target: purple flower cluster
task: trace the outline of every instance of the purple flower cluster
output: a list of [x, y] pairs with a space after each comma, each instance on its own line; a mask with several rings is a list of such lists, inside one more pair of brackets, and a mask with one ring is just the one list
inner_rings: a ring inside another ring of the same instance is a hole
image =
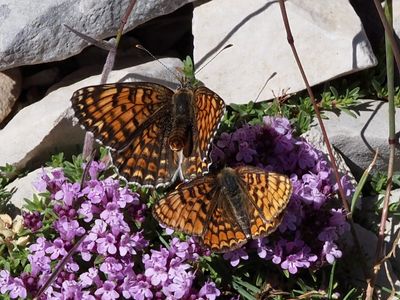
[[[267, 170], [289, 175], [293, 188], [292, 195], [279, 230], [269, 238], [260, 239], [241, 249], [225, 254], [224, 258], [231, 261], [232, 266], [238, 266], [240, 259], [248, 259], [245, 250], [256, 249], [260, 258], [270, 260], [291, 274], [295, 274], [301, 268], [317, 267], [327, 262], [331, 264], [342, 255], [336, 243], [339, 238], [349, 227], [342, 210], [332, 208], [337, 190], [330, 165], [325, 156], [303, 139], [294, 137], [289, 121], [284, 118], [275, 118], [267, 116], [264, 120], [264, 124], [255, 126], [245, 125], [231, 133], [222, 133], [219, 139], [215, 142], [211, 155], [214, 163], [232, 166], [250, 164]], [[341, 180], [347, 196], [352, 194], [354, 190], [347, 177], [343, 176]]]
[[[33, 297], [50, 276], [57, 265], [80, 239], [83, 239], [75, 253], [66, 263], [63, 269], [41, 299], [157, 299], [215, 299], [220, 293], [215, 284], [208, 281], [201, 284], [195, 280], [196, 273], [192, 265], [204, 253], [191, 237], [185, 242], [173, 237], [168, 248], [158, 246], [159, 251], [150, 247], [151, 242], [145, 238], [141, 224], [146, 214], [146, 205], [140, 202], [139, 195], [126, 188], [121, 188], [118, 181], [111, 178], [96, 180], [97, 175], [105, 168], [104, 164], [93, 162], [89, 169], [90, 178], [81, 189], [80, 184], [68, 182], [62, 170], [53, 170], [49, 174], [43, 171], [38, 181], [34, 185], [39, 192], [48, 191], [54, 204], [54, 213], [58, 216], [53, 224], [54, 231], [51, 239], [40, 236], [29, 247], [30, 272], [26, 272], [13, 277], [7, 270], [0, 270], [0, 293], [15, 298]], [[25, 213], [25, 223], [32, 227], [41, 221], [37, 214]]]
[[31, 213], [29, 212], [24, 212], [23, 214], [24, 222], [24, 226], [34, 232], [40, 229], [42, 226], [41, 216], [39, 212], [36, 211]]

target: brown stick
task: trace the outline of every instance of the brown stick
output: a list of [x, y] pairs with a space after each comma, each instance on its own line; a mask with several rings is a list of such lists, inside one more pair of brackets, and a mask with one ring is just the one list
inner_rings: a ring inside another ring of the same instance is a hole
[[[131, 0], [126, 12], [121, 21], [117, 34], [116, 40], [109, 52], [107, 59], [103, 68], [102, 76], [100, 84], [106, 83], [109, 74], [113, 67], [115, 59], [116, 54], [116, 50], [122, 35], [124, 27], [131, 12], [137, 0]], [[45, 283], [40, 289], [38, 293], [34, 299], [39, 299], [39, 298], [53, 282], [57, 276], [61, 271], [67, 262], [69, 258], [73, 255], [79, 246], [85, 238], [87, 234], [84, 234], [69, 251]], [[93, 135], [91, 133], [87, 132], [85, 136], [83, 155], [83, 158], [89, 161], [83, 173], [81, 184], [81, 189], [83, 188], [83, 184], [87, 173], [94, 155], [93, 147], [94, 141]]]
[[124, 15], [121, 20], [120, 25], [117, 32], [115, 41], [112, 48], [111, 48], [109, 52], [105, 63], [102, 71], [102, 75], [101, 79], [100, 84], [105, 84], [110, 73], [114, 65], [116, 55], [116, 51], [122, 36], [124, 28], [131, 13], [136, 2], [136, 0], [131, 0], [131, 1]]
[[336, 181], [338, 185], [340, 197], [342, 201], [342, 204], [348, 216], [350, 212], [350, 208], [345, 195], [342, 185], [340, 181], [340, 177], [330, 143], [327, 134], [324, 124], [322, 120], [319, 108], [316, 103], [314, 95], [310, 86], [304, 70], [299, 57], [296, 49], [288, 20], [284, 2], [283, 0], [279, 0], [282, 15], [285, 27], [287, 34], [287, 39], [292, 51], [302, 77], [305, 84], [316, 114], [326, 145], [331, 163], [333, 168]]
[[[117, 32], [115, 41], [110, 49], [105, 63], [103, 67], [101, 81], [100, 79], [100, 84], [105, 84], [111, 71], [113, 68], [115, 60], [118, 45], [121, 39], [123, 32], [124, 28], [131, 13], [136, 2], [136, 0], [131, 0], [131, 1], [124, 15], [121, 20], [119, 28]], [[82, 154], [84, 159], [88, 158], [92, 152], [94, 143], [94, 139], [93, 135], [88, 131], [85, 136], [85, 140]]]
[[[354, 226], [351, 212], [349, 204], [346, 199], [342, 184], [341, 185], [340, 177], [335, 159], [333, 153], [331, 145], [323, 122], [321, 116], [319, 108], [315, 100], [315, 98], [307, 78], [299, 57], [296, 48], [294, 44], [294, 39], [292, 35], [285, 7], [284, 0], [279, 0], [279, 3], [284, 24], [287, 35], [287, 39], [290, 46], [293, 54], [306, 87], [315, 111], [322, 133], [328, 152], [329, 157], [333, 168], [336, 181], [338, 185], [339, 195], [342, 202], [342, 205], [346, 213], [347, 220], [349, 221], [351, 228], [351, 233], [357, 248], [361, 251], [359, 252], [362, 253], [361, 248]], [[365, 275], [368, 273], [363, 269]]]

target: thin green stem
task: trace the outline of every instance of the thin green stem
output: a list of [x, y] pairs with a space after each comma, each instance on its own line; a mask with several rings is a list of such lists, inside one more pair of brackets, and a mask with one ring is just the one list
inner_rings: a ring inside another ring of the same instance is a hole
[[395, 148], [395, 116], [394, 93], [394, 64], [393, 55], [397, 63], [398, 71], [400, 71], [400, 55], [398, 46], [394, 38], [392, 23], [392, 0], [386, 0], [384, 13], [379, 1], [373, 0], [385, 29], [385, 42], [387, 74], [387, 81], [389, 109], [389, 155], [388, 170], [387, 174], [388, 178], [387, 186], [384, 199], [377, 244], [375, 257], [375, 261], [371, 275], [367, 283], [366, 300], [372, 300], [374, 292], [376, 280], [384, 257], [384, 242], [386, 221], [388, 217], [390, 193], [392, 188], [392, 179], [394, 166]]

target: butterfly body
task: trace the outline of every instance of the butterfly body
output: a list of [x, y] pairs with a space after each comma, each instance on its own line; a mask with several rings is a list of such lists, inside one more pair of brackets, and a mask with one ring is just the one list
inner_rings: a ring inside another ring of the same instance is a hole
[[86, 130], [90, 131], [99, 142], [110, 148], [111, 158], [120, 175], [130, 182], [141, 186], [154, 187], [169, 185], [179, 176], [183, 180], [189, 180], [208, 172], [209, 161], [208, 157], [209, 147], [221, 121], [225, 110], [224, 102], [218, 95], [204, 86], [195, 88], [186, 86], [174, 91], [162, 85], [148, 82], [137, 82], [133, 83], [119, 83], [85, 87], [75, 92], [71, 99], [72, 107], [79, 122]]
[[172, 151], [178, 151], [183, 150], [184, 157], [188, 157], [191, 155], [193, 148], [193, 129], [194, 131], [193, 124], [195, 114], [194, 109], [194, 102], [193, 104], [194, 97], [193, 90], [189, 88], [179, 88], [174, 94], [172, 98], [172, 121], [171, 119], [172, 127], [168, 139], [168, 143]]
[[289, 200], [291, 193], [291, 184], [288, 177], [280, 174], [266, 172], [259, 168], [247, 166], [233, 168], [224, 168], [217, 174], [210, 174], [195, 179], [190, 182], [179, 185], [175, 190], [160, 200], [154, 205], [153, 212], [154, 217], [163, 225], [193, 235], [200, 237], [204, 245], [216, 252], [225, 252], [239, 247], [252, 238], [258, 238], [268, 235], [278, 227], [282, 219], [284, 210]]
[[251, 216], [249, 216], [248, 211], [246, 200], [248, 196], [243, 184], [238, 177], [234, 169], [230, 168], [225, 168], [217, 175], [218, 185], [223, 196], [218, 199], [220, 201], [227, 200], [226, 202], [218, 203], [217, 206], [223, 207], [227, 215], [231, 220], [232, 223], [236, 220], [241, 229], [245, 234], [246, 238], [251, 238], [250, 221]]

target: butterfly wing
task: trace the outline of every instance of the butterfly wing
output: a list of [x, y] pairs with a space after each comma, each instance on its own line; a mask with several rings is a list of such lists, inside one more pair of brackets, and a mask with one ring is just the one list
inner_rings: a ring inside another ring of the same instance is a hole
[[167, 185], [171, 183], [178, 168], [178, 160], [174, 157], [175, 153], [168, 148], [167, 144], [168, 130], [166, 130], [168, 119], [168, 113], [156, 119], [143, 129], [136, 132], [130, 143], [123, 151], [111, 151], [113, 163], [118, 170], [120, 175], [126, 178], [129, 182], [133, 182], [142, 186], [155, 187], [153, 186]]
[[202, 86], [197, 88], [194, 93], [196, 111], [195, 109], [196, 122], [197, 136], [196, 140], [202, 159], [206, 160], [209, 149], [225, 111], [225, 105], [223, 100], [215, 93], [206, 87]]
[[105, 145], [115, 150], [121, 150], [127, 147], [137, 132], [147, 126], [156, 118], [156, 114], [165, 108], [170, 106], [173, 91], [161, 85], [153, 83], [116, 83], [102, 85], [85, 87], [75, 92], [71, 98], [72, 106], [75, 112], [76, 117], [86, 130], [91, 131], [98, 140]]
[[228, 201], [221, 191], [219, 192], [215, 200], [217, 204], [209, 220], [208, 225], [202, 240], [203, 244], [215, 252], [227, 252], [238, 248], [247, 242], [247, 238], [240, 226], [232, 210], [230, 205], [228, 205]]
[[200, 175], [208, 172], [209, 161], [207, 156], [209, 151], [209, 149], [225, 111], [225, 105], [223, 100], [215, 93], [206, 87], [202, 86], [195, 89], [194, 92], [195, 120], [193, 134], [193, 152], [191, 156], [183, 160], [182, 167], [183, 177], [190, 180]]
[[279, 225], [283, 216], [283, 212], [287, 205], [291, 195], [292, 187], [289, 178], [283, 174], [265, 172], [265, 171], [259, 168], [248, 166], [243, 166], [235, 169], [237, 173], [244, 183], [248, 195], [248, 199], [252, 205], [248, 206], [251, 227], [250, 225], [252, 238], [256, 238], [268, 235], [275, 230]]
[[215, 201], [214, 197], [216, 192], [215, 180], [215, 176], [204, 176], [187, 183], [180, 184], [176, 189], [165, 197], [159, 200], [153, 207], [153, 215], [162, 225], [193, 235], [202, 236], [206, 228], [210, 215], [215, 208]]

